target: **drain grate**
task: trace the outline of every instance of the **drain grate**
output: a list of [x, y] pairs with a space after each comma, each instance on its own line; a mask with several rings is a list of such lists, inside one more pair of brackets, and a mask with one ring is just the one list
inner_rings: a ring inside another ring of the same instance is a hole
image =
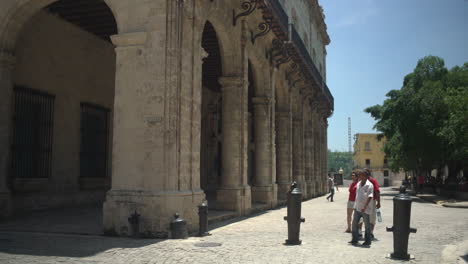
[[209, 242], [201, 242], [199, 243], [198, 243], [193, 244], [197, 247], [215, 247], [223, 245], [221, 244], [223, 243]]

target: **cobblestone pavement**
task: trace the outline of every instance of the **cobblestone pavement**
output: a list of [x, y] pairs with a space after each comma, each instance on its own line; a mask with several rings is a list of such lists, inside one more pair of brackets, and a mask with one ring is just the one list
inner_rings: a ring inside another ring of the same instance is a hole
[[[392, 226], [393, 204], [391, 198], [397, 192], [384, 191], [382, 199], [383, 222], [376, 225], [375, 235], [379, 241], [375, 241], [370, 248], [349, 246], [350, 235], [343, 232], [345, 228], [345, 209], [347, 198], [347, 188], [342, 188], [336, 194], [335, 203], [327, 202], [324, 196], [304, 202], [302, 215], [307, 219], [301, 226], [301, 237], [303, 244], [299, 246], [284, 246], [284, 241], [287, 237], [287, 227], [283, 217], [286, 213], [286, 208], [272, 210], [252, 217], [224, 223], [211, 231], [212, 236], [202, 238], [194, 237], [184, 240], [165, 240], [117, 238], [86, 235], [68, 235], [52, 233], [0, 231], [0, 263], [110, 263], [114, 264], [149, 263], [401, 263], [409, 263], [387, 259], [386, 255], [393, 251], [392, 233], [385, 232], [385, 226]], [[416, 199], [413, 205], [411, 226], [417, 228], [417, 233], [410, 235], [409, 252], [416, 257], [411, 263], [468, 263], [468, 209], [448, 208]], [[200, 247], [200, 242], [220, 243], [208, 247]]]

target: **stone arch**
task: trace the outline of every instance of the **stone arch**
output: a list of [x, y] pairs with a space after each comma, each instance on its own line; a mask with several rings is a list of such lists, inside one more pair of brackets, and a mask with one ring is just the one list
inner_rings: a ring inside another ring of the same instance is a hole
[[[197, 39], [196, 39], [195, 43], [201, 43], [201, 39], [204, 27], [207, 21], [210, 22], [216, 32], [218, 40], [221, 57], [222, 69], [222, 76], [239, 76], [243, 72], [239, 69], [242, 69], [243, 57], [241, 54], [240, 24], [233, 28], [231, 21], [226, 17], [231, 17], [233, 14], [221, 13], [229, 9], [224, 8], [220, 9], [214, 8], [206, 8], [200, 11], [199, 16], [202, 18], [196, 21], [195, 30]], [[237, 41], [235, 36], [239, 36]]]
[[[111, 175], [112, 132], [111, 128], [115, 85], [115, 58], [114, 47], [109, 40], [109, 36], [118, 33], [118, 27], [114, 13], [105, 0], [93, 0], [91, 10], [104, 10], [104, 21], [111, 21], [110, 26], [111, 30], [105, 30], [105, 39], [95, 31], [75, 23], [70, 12], [77, 13], [76, 6], [83, 7], [83, 1], [63, 0], [6, 0], [0, 13], [0, 56], [8, 55], [16, 62], [4, 72], [8, 77], [0, 83], [1, 97], [11, 105], [4, 116], [22, 114], [21, 118], [16, 117], [15, 121], [1, 124], [9, 127], [9, 142], [14, 146], [19, 145], [27, 132], [41, 135], [25, 145], [30, 146], [47, 145], [24, 151], [18, 151], [13, 147], [7, 150], [9, 156], [1, 163], [8, 163], [12, 170], [8, 174], [8, 187], [19, 194], [12, 199], [22, 199], [26, 202], [15, 202], [20, 206], [27, 204], [29, 200], [44, 196], [44, 207], [66, 206], [83, 202], [102, 203], [101, 198], [96, 199], [90, 198], [94, 190], [98, 190], [101, 197], [109, 187]], [[26, 164], [32, 167], [40, 167], [48, 173], [19, 174], [13, 168], [19, 160], [24, 162], [16, 167], [21, 168]], [[80, 156], [89, 145], [97, 146], [93, 149], [97, 154], [97, 147], [103, 154], [96, 163], [95, 156]], [[97, 129], [96, 122], [103, 131], [102, 137], [94, 135], [93, 139], [83, 140], [84, 135], [91, 130]], [[31, 178], [44, 180], [42, 184], [34, 185], [31, 179], [23, 187], [22, 183]], [[86, 8], [78, 12], [80, 19], [88, 22], [89, 18], [83, 19], [82, 14], [87, 14], [90, 9]], [[26, 161], [20, 158], [34, 152], [38, 152]], [[21, 210], [35, 210], [35, 205], [28, 208], [14, 208]], [[47, 133], [43, 131], [42, 124], [48, 124]], [[35, 195], [22, 195], [30, 190]], [[41, 153], [36, 149], [48, 149]], [[70, 195], [69, 190], [78, 190]], [[90, 179], [97, 175], [98, 180]], [[48, 191], [56, 190], [53, 194]]]
[[[18, 36], [26, 22], [36, 13], [43, 8], [61, 0], [5, 0], [8, 2], [3, 3], [4, 9], [3, 13], [0, 13], [0, 51], [13, 52], [15, 47]], [[110, 9], [117, 25], [117, 32], [119, 32], [120, 24], [112, 0], [102, 0]]]

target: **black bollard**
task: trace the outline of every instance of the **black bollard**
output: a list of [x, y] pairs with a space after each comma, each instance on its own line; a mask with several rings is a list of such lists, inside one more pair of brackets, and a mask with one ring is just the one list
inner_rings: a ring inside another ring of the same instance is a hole
[[411, 205], [412, 201], [411, 197], [405, 193], [406, 189], [403, 185], [400, 189], [400, 194], [394, 197], [393, 201], [394, 203], [394, 211], [393, 220], [394, 226], [390, 228], [386, 227], [388, 232], [393, 232], [394, 252], [388, 256], [393, 259], [397, 259], [408, 260], [415, 257], [408, 255], [408, 241], [410, 233], [416, 233], [417, 230], [414, 228], [410, 228]]
[[171, 222], [170, 227], [171, 225], [171, 238], [174, 239], [184, 239], [188, 237], [188, 233], [186, 220], [180, 218], [178, 213], [177, 212], [174, 216], [175, 219]]
[[208, 231], [208, 204], [205, 202], [202, 203], [202, 204], [198, 206], [199, 212], [198, 211], [199, 217], [199, 231], [198, 236], [206, 236], [211, 235]]
[[291, 245], [301, 245], [301, 240], [299, 239], [300, 229], [300, 223], [306, 221], [301, 215], [301, 210], [302, 194], [298, 187], [297, 182], [292, 182], [291, 189], [288, 193], [287, 200], [287, 216], [284, 217], [284, 220], [287, 220], [288, 226], [288, 238], [284, 244]]
[[131, 215], [128, 218], [128, 222], [130, 223], [132, 231], [132, 237], [136, 238], [139, 237], [139, 228], [140, 218], [140, 214], [137, 213], [135, 209], [135, 212]]

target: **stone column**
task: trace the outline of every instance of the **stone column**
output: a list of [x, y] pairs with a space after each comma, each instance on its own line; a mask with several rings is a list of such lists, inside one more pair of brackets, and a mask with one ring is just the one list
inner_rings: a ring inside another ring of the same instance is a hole
[[313, 184], [312, 173], [313, 169], [312, 162], [312, 127], [311, 114], [310, 109], [308, 103], [306, 103], [304, 109], [304, 164], [305, 178], [306, 186], [306, 190], [305, 197], [310, 199], [313, 195]]
[[252, 189], [252, 201], [268, 204], [270, 208], [274, 207], [276, 204], [277, 190], [275, 182], [273, 170], [273, 150], [272, 137], [273, 129], [271, 114], [271, 98], [267, 97], [254, 97], [253, 100], [254, 111], [255, 133], [254, 137], [255, 139], [255, 178]]
[[303, 154], [304, 147], [303, 146], [303, 124], [302, 113], [294, 113], [293, 116], [293, 179], [298, 183], [301, 188], [302, 193], [303, 192], [305, 183], [304, 178]]
[[219, 81], [222, 87], [222, 129], [223, 133], [222, 162], [222, 175], [221, 186], [217, 193], [217, 208], [227, 210], [234, 210], [240, 215], [248, 213], [251, 207], [251, 195], [250, 188], [247, 183], [247, 150], [248, 146], [247, 123], [247, 96], [248, 88], [247, 83], [243, 77], [221, 77]]
[[326, 154], [325, 135], [324, 124], [324, 120], [322, 115], [319, 116], [320, 120], [320, 147], [321, 145], [320, 152], [320, 178], [322, 181], [322, 185], [324, 189], [325, 192], [328, 192], [328, 187], [326, 183], [327, 174], [326, 171], [327, 170], [325, 166], [326, 162]]
[[319, 164], [318, 160], [320, 155], [318, 152], [318, 148], [319, 144], [318, 138], [319, 122], [318, 123], [316, 108], [314, 108], [312, 116], [313, 124], [313, 176], [315, 188], [314, 192], [316, 197], [317, 196], [322, 195], [322, 191], [320, 188], [319, 168]]
[[328, 171], [328, 161], [327, 157], [328, 153], [327, 136], [327, 132], [328, 124], [326, 117], [324, 117], [323, 122], [323, 144], [324, 148], [323, 157], [323, 169], [324, 167], [323, 173], [323, 177], [326, 178]]
[[277, 173], [278, 195], [278, 199], [283, 201], [287, 200], [287, 193], [289, 190], [293, 179], [292, 168], [292, 139], [293, 141], [292, 132], [292, 115], [290, 111], [286, 112], [277, 112], [276, 115], [277, 132], [276, 143]]
[[318, 187], [320, 191], [321, 194], [327, 193], [326, 192], [323, 181], [322, 172], [322, 146], [321, 137], [322, 133], [321, 128], [321, 124], [320, 119], [318, 114], [316, 118], [317, 123], [316, 128], [316, 156], [317, 154], [316, 161], [316, 175], [318, 183]]
[[0, 51], [0, 219], [11, 215], [12, 211], [11, 202], [11, 195], [8, 186], [8, 178], [10, 165], [11, 141], [12, 122], [13, 100], [13, 72], [15, 61], [15, 57], [9, 53]]

